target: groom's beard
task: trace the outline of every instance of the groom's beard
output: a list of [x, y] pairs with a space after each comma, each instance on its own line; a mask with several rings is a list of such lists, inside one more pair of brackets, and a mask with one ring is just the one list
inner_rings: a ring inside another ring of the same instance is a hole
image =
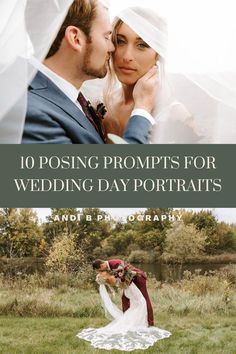
[[107, 73], [108, 69], [108, 61], [106, 61], [102, 67], [98, 69], [99, 68], [95, 69], [91, 64], [91, 60], [95, 58], [92, 58], [93, 52], [93, 48], [91, 44], [89, 43], [87, 43], [87, 45], [85, 53], [84, 60], [82, 68], [82, 72], [88, 76], [94, 78], [99, 78], [101, 79], [105, 77]]

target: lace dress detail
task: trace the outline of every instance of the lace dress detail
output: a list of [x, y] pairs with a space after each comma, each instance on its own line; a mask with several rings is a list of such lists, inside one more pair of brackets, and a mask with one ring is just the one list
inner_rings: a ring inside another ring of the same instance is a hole
[[145, 299], [140, 291], [133, 282], [129, 286], [125, 291], [125, 296], [130, 299], [130, 308], [124, 313], [112, 302], [106, 289], [105, 285], [101, 284], [99, 288], [103, 306], [105, 310], [106, 316], [112, 319], [112, 322], [105, 326], [100, 328], [88, 328], [81, 331], [77, 336], [90, 342], [93, 347], [107, 350], [116, 349], [126, 351], [131, 351], [139, 349], [146, 349], [154, 344], [157, 341], [169, 337], [172, 333], [157, 327], [148, 327], [147, 320], [147, 308]]

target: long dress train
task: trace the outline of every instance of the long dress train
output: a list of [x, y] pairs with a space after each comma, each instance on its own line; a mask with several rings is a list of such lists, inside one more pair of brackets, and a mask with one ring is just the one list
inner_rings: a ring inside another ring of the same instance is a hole
[[145, 299], [140, 291], [134, 283], [132, 282], [129, 287], [125, 290], [125, 294], [130, 300], [130, 308], [124, 313], [111, 301], [105, 285], [101, 284], [99, 288], [100, 294], [105, 312], [112, 320], [108, 325], [100, 328], [88, 328], [83, 330], [77, 334], [78, 337], [91, 342], [91, 345], [96, 348], [109, 350], [116, 349], [126, 351], [130, 351], [138, 349], [146, 349], [154, 344], [157, 341], [169, 337], [171, 333], [157, 327], [148, 327], [147, 320], [147, 308]]

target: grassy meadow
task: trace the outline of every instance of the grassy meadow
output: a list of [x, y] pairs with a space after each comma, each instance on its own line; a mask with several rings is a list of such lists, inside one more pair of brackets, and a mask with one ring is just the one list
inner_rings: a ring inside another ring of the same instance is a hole
[[[88, 327], [99, 327], [108, 323], [101, 308], [99, 295], [96, 288], [92, 285], [86, 283], [86, 287], [76, 286], [76, 282], [66, 282], [65, 277], [56, 280], [50, 275], [41, 276], [33, 275], [26, 278], [12, 279], [1, 278], [0, 283], [0, 354], [66, 354], [103, 353], [108, 351], [91, 348], [89, 343], [76, 337], [77, 332]], [[145, 353], [190, 354], [236, 354], [236, 294], [235, 290], [236, 276], [236, 268], [233, 266], [226, 271], [216, 273], [207, 276], [198, 274], [192, 275], [187, 272], [183, 280], [172, 284], [158, 282], [154, 279], [150, 279], [148, 286], [155, 313], [155, 325], [173, 333], [170, 338], [159, 341], [152, 347], [146, 350]], [[116, 293], [114, 301], [120, 305], [120, 294]], [[121, 353], [121, 351], [111, 350], [111, 353]], [[144, 353], [137, 350], [132, 353]]]

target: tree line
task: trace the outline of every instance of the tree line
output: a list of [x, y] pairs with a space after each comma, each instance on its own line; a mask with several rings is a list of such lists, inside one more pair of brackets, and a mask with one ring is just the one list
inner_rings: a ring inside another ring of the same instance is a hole
[[[82, 261], [97, 258], [104, 258], [122, 256], [132, 262], [155, 262], [161, 260], [171, 261], [176, 259], [182, 261], [202, 255], [214, 255], [226, 252], [236, 253], [236, 225], [218, 221], [211, 211], [202, 210], [197, 212], [183, 209], [175, 210], [168, 208], [149, 208], [140, 214], [144, 216], [143, 221], [138, 221], [135, 217], [131, 220], [122, 221], [112, 219], [109, 214], [98, 208], [85, 208], [81, 210], [74, 208], [52, 208], [50, 214], [44, 222], [40, 222], [37, 214], [32, 208], [0, 208], [0, 257], [14, 258], [19, 257], [45, 257], [50, 267], [57, 266], [57, 262], [67, 263], [71, 266], [79, 265]], [[168, 220], [155, 220], [155, 215], [174, 214], [182, 214], [181, 221], [172, 222]], [[61, 217], [67, 215], [73, 215], [80, 214], [80, 220], [73, 221], [68, 217], [67, 221], [61, 221]], [[144, 217], [151, 216], [151, 221]], [[86, 217], [90, 215], [90, 220]]]

